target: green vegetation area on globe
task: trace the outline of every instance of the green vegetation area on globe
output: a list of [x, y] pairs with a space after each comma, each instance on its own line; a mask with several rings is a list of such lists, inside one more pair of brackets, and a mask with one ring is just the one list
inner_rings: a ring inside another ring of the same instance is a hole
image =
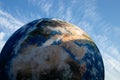
[[2, 50], [0, 56], [0, 80], [104, 80], [104, 66], [103, 62], [102, 57], [97, 47], [92, 39], [82, 30], [78, 27], [70, 23], [61, 20], [55, 19], [44, 18], [42, 19], [35, 20], [23, 26], [14, 33], [8, 40]]

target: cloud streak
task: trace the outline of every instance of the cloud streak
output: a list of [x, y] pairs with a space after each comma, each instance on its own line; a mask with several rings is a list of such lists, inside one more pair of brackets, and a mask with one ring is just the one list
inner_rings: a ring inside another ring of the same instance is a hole
[[3, 40], [5, 36], [5, 34], [6, 33], [0, 32], [0, 52], [5, 43], [5, 41]]
[[5, 12], [1, 10], [0, 11], [0, 52], [5, 42], [12, 33], [16, 30], [24, 24], [20, 21], [16, 19], [12, 16], [6, 12]]
[[9, 31], [14, 31], [20, 27], [20, 26], [24, 24], [20, 21], [16, 19], [9, 14], [1, 10], [0, 11], [0, 21], [1, 29], [3, 27], [9, 29], [11, 30]]

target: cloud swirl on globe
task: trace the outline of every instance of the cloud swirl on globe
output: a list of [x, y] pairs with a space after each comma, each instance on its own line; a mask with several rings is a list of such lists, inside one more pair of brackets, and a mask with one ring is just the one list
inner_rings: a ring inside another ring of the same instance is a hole
[[102, 57], [97, 47], [92, 39], [82, 30], [78, 27], [74, 25], [64, 21], [55, 19], [43, 18], [44, 19], [35, 20], [23, 26], [14, 33], [8, 40], [2, 50], [0, 56], [0, 80], [104, 80], [104, 67]]

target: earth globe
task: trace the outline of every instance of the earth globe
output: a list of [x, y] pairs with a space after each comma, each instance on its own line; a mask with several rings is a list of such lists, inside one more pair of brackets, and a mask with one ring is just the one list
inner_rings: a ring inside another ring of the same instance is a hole
[[100, 52], [95, 43], [83, 30], [76, 26], [68, 22], [63, 21], [58, 19], [44, 18], [36, 20], [35, 20], [23, 26], [15, 32], [14, 33], [7, 41], [2, 50], [0, 54], [0, 80], [104, 80], [104, 66], [102, 57]]

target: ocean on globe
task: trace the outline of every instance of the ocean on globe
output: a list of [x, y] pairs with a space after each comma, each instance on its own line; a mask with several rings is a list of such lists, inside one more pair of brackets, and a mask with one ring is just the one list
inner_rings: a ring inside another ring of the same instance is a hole
[[0, 80], [104, 80], [104, 66], [103, 62], [102, 57], [96, 45], [92, 39], [82, 30], [78, 27], [70, 23], [61, 20], [55, 19], [44, 18], [42, 19], [35, 20], [23, 26], [15, 32], [14, 33], [8, 40], [2, 50], [0, 54]]

